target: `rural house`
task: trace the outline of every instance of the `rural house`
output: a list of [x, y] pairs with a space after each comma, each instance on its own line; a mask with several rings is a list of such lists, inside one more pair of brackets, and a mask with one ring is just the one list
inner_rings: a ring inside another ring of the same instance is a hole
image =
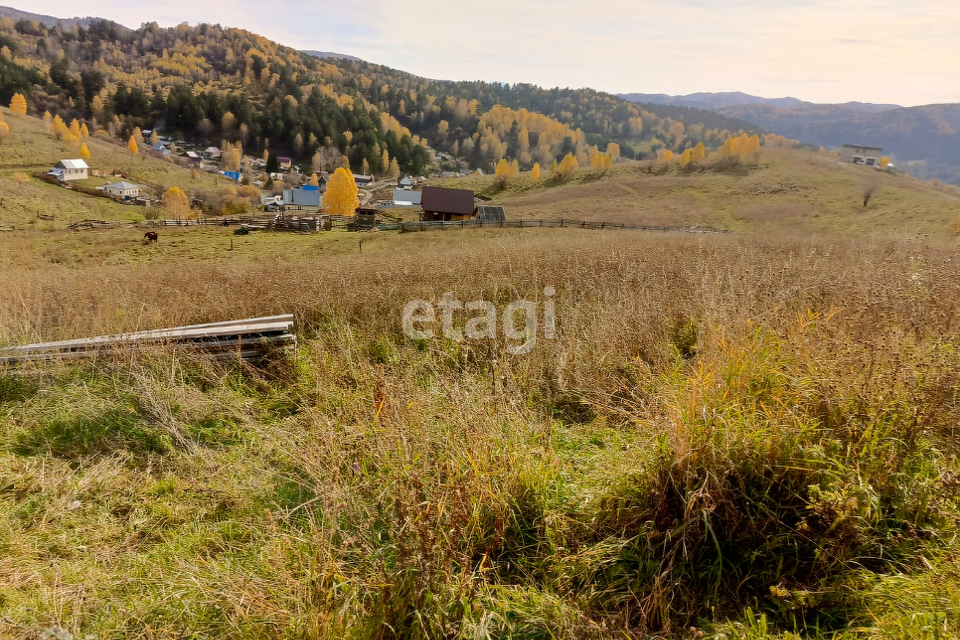
[[292, 166], [292, 159], [288, 157], [278, 157], [277, 160], [279, 168], [285, 171], [289, 171]]
[[151, 146], [152, 150], [163, 155], [171, 155], [171, 152], [168, 147], [168, 144], [165, 145], [163, 142], [158, 142]]
[[63, 181], [84, 180], [88, 178], [88, 164], [82, 159], [66, 159], [59, 162], [48, 174], [58, 177]]
[[408, 176], [403, 176], [398, 182], [398, 186], [402, 188], [408, 188], [414, 186], [414, 181]]
[[435, 187], [424, 187], [421, 196], [423, 220], [441, 220], [445, 221], [470, 219], [473, 215], [475, 210], [474, 197], [474, 192], [470, 190], [454, 189]]
[[282, 204], [285, 209], [295, 209], [299, 210], [304, 208], [319, 209], [321, 198], [321, 192], [317, 187], [312, 188], [292, 189], [283, 189]]
[[130, 200], [139, 197], [140, 193], [140, 188], [138, 185], [124, 181], [119, 182], [106, 185], [100, 188], [106, 193], [123, 200]]
[[857, 145], [844, 144], [841, 149], [840, 158], [842, 162], [872, 166], [878, 165], [883, 149], [879, 147], [873, 147]]
[[199, 164], [203, 161], [201, 155], [194, 151], [187, 151], [184, 156], [189, 164]]
[[421, 205], [421, 192], [407, 189], [395, 189], [393, 192], [393, 201], [394, 205], [403, 206], [417, 206]]
[[211, 146], [204, 150], [202, 154], [204, 160], [214, 160], [218, 161], [221, 157], [222, 153], [218, 147]]
[[358, 186], [364, 186], [372, 184], [375, 181], [373, 175], [352, 174], [355, 182]]

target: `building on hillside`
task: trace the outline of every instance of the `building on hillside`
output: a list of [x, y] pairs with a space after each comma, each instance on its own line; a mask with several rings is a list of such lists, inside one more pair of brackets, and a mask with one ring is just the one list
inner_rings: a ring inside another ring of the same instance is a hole
[[452, 189], [428, 186], [423, 188], [421, 198], [423, 220], [441, 220], [445, 221], [458, 220], [466, 220], [472, 218], [475, 211], [474, 192], [470, 190]]
[[189, 164], [196, 165], [202, 163], [203, 159], [201, 155], [194, 151], [187, 151], [184, 155], [184, 157]]
[[295, 209], [300, 210], [304, 208], [315, 209], [319, 209], [322, 195], [319, 189], [315, 187], [310, 189], [305, 188], [297, 189], [284, 189], [282, 193], [282, 204], [285, 209]]
[[53, 175], [63, 181], [83, 180], [88, 178], [88, 173], [89, 167], [83, 159], [66, 159], [60, 161], [48, 174]]
[[353, 174], [354, 182], [359, 186], [365, 186], [373, 184], [376, 181], [372, 175], [357, 174]]
[[288, 157], [278, 157], [277, 160], [279, 168], [285, 171], [289, 171], [292, 166], [292, 159]]
[[841, 149], [840, 158], [842, 162], [872, 166], [878, 165], [883, 151], [882, 147], [874, 147], [859, 145], [844, 144]]
[[421, 192], [407, 189], [395, 189], [393, 192], [393, 204], [399, 206], [421, 206]]
[[140, 187], [136, 184], [131, 183], [124, 181], [105, 185], [99, 189], [108, 194], [126, 201], [138, 198], [140, 194]]
[[204, 160], [216, 161], [220, 160], [222, 153], [218, 147], [212, 146], [207, 148], [202, 152], [202, 156]]
[[409, 176], [405, 176], [400, 178], [398, 182], [398, 186], [402, 188], [411, 188], [415, 183]]
[[161, 142], [159, 142], [151, 146], [151, 148], [153, 151], [165, 156], [172, 155], [167, 143], [167, 145]]

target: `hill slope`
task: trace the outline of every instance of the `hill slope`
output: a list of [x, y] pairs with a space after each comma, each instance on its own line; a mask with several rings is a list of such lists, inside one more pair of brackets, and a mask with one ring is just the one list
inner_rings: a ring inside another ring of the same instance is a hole
[[678, 152], [702, 142], [709, 147], [719, 147], [731, 131], [758, 129], [718, 113], [674, 107], [643, 107], [597, 91], [486, 83], [431, 81], [385, 67], [348, 59], [320, 58], [288, 48], [246, 31], [205, 24], [164, 29], [151, 22], [134, 31], [108, 21], [93, 20], [89, 27], [22, 24], [10, 18], [0, 18], [0, 41], [14, 53], [12, 59], [0, 59], [0, 102], [7, 103], [14, 92], [26, 93], [33, 109], [82, 119], [124, 139], [137, 127], [162, 129], [214, 145], [222, 140], [241, 142], [259, 154], [267, 147], [309, 167], [314, 156], [323, 169], [338, 166], [344, 154], [355, 171], [390, 171], [393, 160], [398, 171], [419, 174], [430, 164], [430, 148], [447, 151], [462, 166], [491, 168], [502, 158], [517, 158], [524, 169], [536, 162], [547, 164], [571, 152], [583, 163], [615, 143], [624, 157], [641, 157], [666, 147]]
[[50, 28], [56, 27], [59, 24], [66, 28], [71, 28], [78, 25], [85, 27], [89, 27], [94, 21], [102, 19], [94, 17], [85, 17], [61, 18], [24, 11], [9, 7], [0, 6], [0, 17], [8, 17], [14, 20], [18, 21], [22, 20], [36, 22]]
[[[539, 218], [598, 221], [663, 226], [705, 226], [744, 232], [817, 234], [888, 237], [926, 235], [952, 240], [960, 217], [960, 197], [955, 189], [936, 189], [910, 176], [888, 174], [872, 168], [841, 164], [833, 156], [791, 149], [766, 149], [757, 166], [746, 164], [720, 171], [710, 164], [700, 170], [688, 171], [645, 163], [623, 164], [602, 175], [592, 171], [582, 171], [565, 185], [546, 179], [536, 184], [523, 177], [508, 184], [507, 190], [499, 193], [491, 177], [473, 177], [450, 181], [493, 197], [497, 204], [505, 205], [509, 218]], [[864, 190], [873, 188], [868, 206], [863, 207]]]

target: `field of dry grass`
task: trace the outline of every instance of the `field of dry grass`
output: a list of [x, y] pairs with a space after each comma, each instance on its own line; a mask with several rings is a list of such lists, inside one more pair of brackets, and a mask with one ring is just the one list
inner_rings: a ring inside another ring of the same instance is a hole
[[[248, 236], [225, 258], [226, 231], [165, 234], [155, 246], [134, 245], [120, 232], [71, 238], [59, 248], [74, 258], [49, 260], [58, 247], [39, 233], [10, 236], [4, 249], [24, 242], [24, 261], [0, 261], [0, 342], [64, 337], [285, 312], [297, 315], [298, 350], [257, 368], [218, 365], [166, 351], [109, 355], [93, 363], [0, 371], [0, 636], [27, 639], [58, 624], [78, 638], [606, 637], [827, 638], [945, 638], [960, 635], [957, 430], [959, 266], [950, 247], [910, 240], [782, 239], [765, 234], [693, 235], [546, 230], [365, 235], [362, 254], [353, 237]], [[519, 297], [543, 305], [545, 286], [556, 288], [557, 334], [525, 356], [509, 356], [504, 334], [484, 341], [410, 340], [400, 330], [401, 309], [411, 299], [489, 300], [500, 310]]]
[[[506, 207], [511, 218], [559, 218], [656, 225], [711, 226], [738, 231], [786, 234], [852, 234], [858, 236], [953, 238], [960, 213], [960, 194], [953, 188], [936, 189], [909, 176], [883, 173], [872, 168], [840, 164], [832, 157], [811, 152], [782, 149], [765, 149], [757, 166], [747, 164], [720, 172], [711, 170], [683, 172], [676, 166], [666, 169], [639, 162], [620, 163], [603, 175], [585, 168], [565, 185], [546, 178], [533, 184], [526, 175], [513, 180], [502, 193], [496, 189], [493, 176], [462, 178], [445, 182], [450, 186], [474, 189]], [[867, 207], [863, 206], [864, 189], [873, 186], [874, 192]]]

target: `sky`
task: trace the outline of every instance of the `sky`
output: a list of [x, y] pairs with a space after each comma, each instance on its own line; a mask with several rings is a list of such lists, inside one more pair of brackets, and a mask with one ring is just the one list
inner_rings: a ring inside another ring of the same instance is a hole
[[133, 3], [126, 0], [48, 0], [13, 7], [59, 17], [98, 16], [132, 27], [154, 20], [162, 26], [206, 22], [247, 29], [291, 47], [344, 53], [430, 78], [532, 83], [548, 87], [589, 87], [613, 93], [629, 92], [683, 94], [704, 91], [741, 91], [770, 98], [789, 96], [826, 103], [854, 101], [914, 105], [960, 101], [960, 3], [956, 0], [627, 0], [403, 0], [321, 1], [316, 2], [231, 0], [156, 0]]

